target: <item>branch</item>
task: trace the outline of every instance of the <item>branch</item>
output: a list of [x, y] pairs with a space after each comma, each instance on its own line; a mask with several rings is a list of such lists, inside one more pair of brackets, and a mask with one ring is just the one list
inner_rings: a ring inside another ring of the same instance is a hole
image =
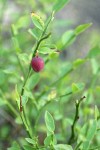
[[[25, 80], [24, 81], [21, 91], [20, 96], [20, 111], [19, 109], [20, 113], [19, 111], [20, 115], [21, 119], [22, 119], [23, 123], [24, 124], [26, 129], [28, 132], [30, 137], [32, 137], [30, 130], [30, 128], [26, 114], [23, 106], [22, 105], [22, 96], [24, 95], [25, 87], [26, 84], [31, 72], [31, 63], [30, 63], [27, 75]], [[52, 15], [54, 14], [52, 14], [45, 27], [39, 40], [37, 41], [36, 46], [32, 55], [32, 58], [35, 57], [37, 51], [42, 41], [48, 38], [51, 34], [52, 33], [50, 33], [46, 35], [45, 36], [46, 32], [46, 31], [48, 27], [48, 26], [52, 19]]]
[[74, 119], [73, 123], [71, 127], [71, 134], [68, 144], [72, 144], [74, 142], [75, 138], [75, 126], [79, 118], [79, 107], [83, 99], [87, 97], [83, 96], [79, 101], [77, 99], [76, 104], [76, 110]]
[[[32, 58], [36, 56], [35, 55], [42, 41], [48, 38], [50, 38], [48, 37], [52, 34], [50, 33], [43, 37], [43, 36], [45, 33], [41, 36], [41, 37], [39, 41], [37, 43], [35, 49], [33, 53]], [[30, 75], [31, 69], [31, 65], [30, 63], [28, 73], [26, 78], [22, 87], [21, 94], [22, 97], [24, 93], [24, 89], [27, 81]], [[44, 28], [44, 30], [45, 30], [45, 29]]]

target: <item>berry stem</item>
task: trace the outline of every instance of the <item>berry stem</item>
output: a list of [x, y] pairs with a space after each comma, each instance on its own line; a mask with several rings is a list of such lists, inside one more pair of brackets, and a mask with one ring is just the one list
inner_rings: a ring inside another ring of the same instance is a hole
[[46, 35], [47, 36], [41, 37], [41, 38], [37, 43], [36, 47], [32, 56], [32, 58], [36, 56], [35, 55], [42, 41], [48, 38], [50, 38], [48, 37], [52, 34], [50, 33]]

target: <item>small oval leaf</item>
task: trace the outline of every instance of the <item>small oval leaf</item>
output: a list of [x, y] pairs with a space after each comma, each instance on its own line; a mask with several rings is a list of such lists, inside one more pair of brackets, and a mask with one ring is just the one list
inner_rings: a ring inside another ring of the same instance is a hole
[[64, 7], [64, 5], [68, 3], [70, 1], [68, 0], [56, 0], [56, 2], [53, 7], [53, 11], [57, 12], [58, 11]]
[[75, 34], [78, 35], [85, 31], [87, 29], [92, 25], [92, 23], [88, 23], [88, 24], [79, 25], [75, 30]]
[[34, 13], [31, 13], [32, 22], [33, 22], [35, 26], [41, 30], [43, 30], [44, 26], [44, 22], [43, 21], [40, 17], [40, 16]]
[[56, 145], [54, 146], [55, 150], [73, 150], [71, 146], [69, 145], [61, 144]]
[[32, 74], [30, 78], [29, 78], [27, 82], [26, 87], [28, 90], [32, 90], [38, 83], [40, 79], [40, 75], [38, 74], [33, 74], [33, 76]]
[[25, 138], [26, 141], [31, 144], [35, 145], [36, 144], [34, 140], [30, 138]]
[[46, 110], [45, 117], [45, 121], [47, 129], [51, 132], [54, 132], [55, 128], [54, 120], [51, 114], [47, 111]]

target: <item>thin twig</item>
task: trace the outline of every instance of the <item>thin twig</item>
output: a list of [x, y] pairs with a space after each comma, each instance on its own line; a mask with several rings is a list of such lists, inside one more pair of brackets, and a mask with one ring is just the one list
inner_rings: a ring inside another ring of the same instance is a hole
[[[49, 34], [41, 38], [37, 43], [36, 47], [32, 56], [32, 59], [34, 57], [39, 47], [39, 46], [43, 40], [47, 39], [51, 34], [50, 32]], [[31, 65], [30, 63], [28, 73], [23, 85], [21, 92], [21, 97], [24, 93], [24, 90], [25, 86], [30, 74], [31, 70]]]
[[[52, 13], [49, 20], [48, 21], [46, 26], [43, 31], [39, 41], [37, 41], [37, 43], [33, 53], [32, 58], [34, 57], [42, 41], [48, 38], [48, 37], [52, 34], [50, 33], [46, 35], [45, 34], [49, 24], [51, 22], [53, 15], [53, 13]], [[29, 77], [31, 69], [31, 63], [29, 66], [28, 74], [25, 80], [22, 88], [21, 95], [22, 96], [24, 92], [24, 88]], [[44, 35], [45, 35], [45, 36], [44, 37]]]
[[79, 107], [83, 99], [87, 97], [83, 96], [79, 101], [77, 99], [76, 104], [76, 110], [75, 115], [72, 126], [71, 127], [71, 135], [69, 140], [68, 143], [71, 144], [74, 142], [75, 138], [75, 126], [79, 118]]
[[[20, 97], [20, 116], [25, 127], [28, 132], [29, 135], [32, 139], [32, 136], [30, 132], [30, 128], [29, 123], [28, 123], [26, 114], [24, 109], [22, 105], [22, 97], [24, 94], [25, 86], [30, 75], [31, 69], [31, 63], [30, 63], [27, 76], [25, 80], [24, 81], [21, 92]], [[51, 17], [48, 21], [46, 26], [45, 27], [39, 40], [38, 42], [37, 40], [36, 46], [32, 55], [32, 58], [35, 57], [37, 51], [42, 41], [48, 38], [51, 34], [52, 33], [50, 33], [46, 35], [45, 34], [48, 26], [52, 19], [52, 15]]]

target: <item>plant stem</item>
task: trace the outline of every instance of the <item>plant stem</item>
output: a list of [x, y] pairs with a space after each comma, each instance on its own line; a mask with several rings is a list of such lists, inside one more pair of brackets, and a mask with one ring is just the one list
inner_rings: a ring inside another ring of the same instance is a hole
[[38, 40], [36, 47], [32, 56], [32, 59], [35, 55], [35, 54], [39, 47], [42, 41], [48, 38], [51, 34], [51, 33], [48, 34], [47, 35], [43, 37], [42, 35], [39, 41]]
[[71, 127], [71, 134], [70, 138], [68, 142], [70, 144], [74, 143], [75, 137], [75, 126], [79, 118], [79, 107], [83, 99], [87, 97], [83, 96], [79, 101], [76, 101], [76, 110], [75, 115], [72, 126]]
[[[22, 105], [22, 96], [24, 95], [25, 87], [25, 86], [30, 75], [31, 69], [31, 64], [30, 62], [28, 73], [25, 80], [24, 81], [21, 92], [20, 97], [20, 115], [23, 123], [25, 127], [28, 132], [30, 137], [32, 138], [31, 132], [30, 131], [29, 125], [25, 111]], [[51, 16], [48, 22], [47, 23], [47, 24], [44, 29], [40, 38], [38, 42], [37, 40], [36, 46], [32, 55], [32, 58], [35, 57], [37, 51], [42, 41], [48, 38], [51, 34], [52, 33], [50, 33], [46, 35], [45, 34], [48, 26], [51, 21], [52, 17], [53, 16]]]
[[[52, 19], [52, 14], [47, 24], [42, 33], [40, 40], [38, 41], [37, 42], [35, 49], [32, 55], [32, 59], [34, 57], [42, 41], [48, 38], [51, 34], [52, 33], [50, 33], [45, 36], [44, 35], [46, 32], [48, 26]], [[21, 97], [24, 93], [24, 88], [29, 77], [31, 69], [31, 65], [30, 63], [28, 73], [23, 85], [21, 92]]]
[[[41, 39], [37, 42], [36, 47], [32, 56], [32, 59], [34, 57], [38, 49], [41, 42], [46, 39], [52, 34], [50, 32], [49, 34], [42, 38], [41, 36]], [[21, 97], [24, 93], [24, 88], [29, 77], [31, 70], [31, 63], [29, 66], [28, 74], [24, 82], [21, 92]]]
[[64, 97], [72, 94], [72, 92], [67, 92], [69, 93], [66, 93], [62, 95], [61, 95], [58, 97], [63, 98]]
[[21, 119], [26, 130], [30, 138], [32, 138], [32, 136], [28, 127], [24, 119], [25, 119], [21, 111], [20, 113], [19, 111]]
[[21, 92], [21, 96], [23, 96], [24, 92], [24, 88], [29, 77], [31, 69], [31, 67], [29, 67], [28, 73], [23, 85]]
[[[23, 111], [21, 111], [18, 109], [19, 110], [19, 114], [22, 121], [24, 128], [25, 126], [26, 131], [30, 138], [32, 138], [32, 136], [29, 129], [28, 125], [25, 119], [25, 117]], [[18, 102], [16, 100], [16, 102], [18, 106]]]
[[76, 145], [75, 150], [80, 150], [78, 149], [82, 143], [82, 141], [81, 141]]
[[[52, 33], [50, 33], [45, 36], [44, 36], [48, 27], [48, 26], [50, 23], [53, 17], [53, 13], [52, 13], [43, 31], [39, 41], [38, 40], [36, 46], [32, 55], [32, 59], [34, 57], [42, 41], [48, 38], [51, 34]], [[31, 63], [29, 66], [28, 74], [25, 80], [22, 88], [21, 95], [22, 96], [24, 92], [24, 88], [29, 77], [31, 69]]]

